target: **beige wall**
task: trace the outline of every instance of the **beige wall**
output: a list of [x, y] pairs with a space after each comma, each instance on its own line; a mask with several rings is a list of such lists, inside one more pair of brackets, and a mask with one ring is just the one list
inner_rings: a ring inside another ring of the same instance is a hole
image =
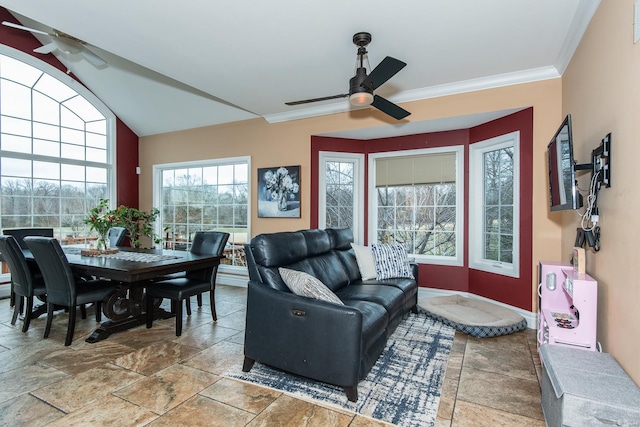
[[[601, 190], [599, 203], [602, 234], [601, 241], [602, 249], [597, 253], [587, 251], [587, 272], [598, 280], [598, 340], [602, 343], [603, 351], [611, 353], [633, 379], [640, 386], [640, 308], [640, 261], [634, 258], [638, 255], [637, 245], [640, 240], [640, 230], [634, 221], [640, 208], [640, 187], [635, 178], [638, 173], [640, 160], [640, 43], [633, 44], [633, 26], [634, 0], [603, 0], [590, 25], [563, 78], [563, 113], [572, 113], [576, 158], [579, 163], [588, 163], [591, 151], [608, 132], [612, 132], [612, 187]], [[565, 214], [563, 218], [562, 253], [570, 252], [578, 220], [574, 214]], [[581, 188], [586, 188], [588, 176], [581, 180]]]

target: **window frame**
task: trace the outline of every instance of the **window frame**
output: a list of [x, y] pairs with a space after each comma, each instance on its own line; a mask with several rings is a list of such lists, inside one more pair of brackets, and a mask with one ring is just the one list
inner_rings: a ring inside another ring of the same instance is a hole
[[452, 145], [443, 147], [407, 150], [373, 153], [369, 155], [368, 164], [368, 193], [369, 197], [368, 208], [369, 225], [368, 236], [369, 245], [377, 241], [378, 218], [377, 220], [378, 204], [375, 179], [376, 175], [376, 159], [392, 157], [406, 157], [414, 155], [423, 155], [447, 153], [454, 153], [456, 157], [456, 239], [456, 255], [451, 257], [431, 255], [408, 254], [418, 263], [453, 266], [463, 266], [465, 249], [464, 244], [464, 214], [465, 210], [464, 199], [465, 191], [464, 168], [464, 160], [465, 154], [463, 145]]
[[[34, 68], [67, 86], [78, 96], [82, 98], [100, 113], [104, 117], [105, 123], [106, 161], [102, 163], [89, 160], [75, 160], [67, 158], [38, 154], [16, 152], [12, 151], [0, 152], [6, 159], [22, 159], [34, 162], [41, 161], [50, 163], [57, 159], [59, 165], [77, 165], [87, 167], [96, 167], [106, 169], [106, 197], [115, 205], [117, 182], [117, 137], [116, 116], [99, 98], [79, 82], [55, 67], [37, 58], [22, 51], [0, 43], [0, 55], [5, 56]], [[33, 105], [30, 119], [31, 127], [40, 122], [33, 117]], [[8, 280], [10, 274], [0, 274], [0, 280]], [[85, 150], [92, 147], [86, 144], [86, 134], [87, 130], [85, 127], [85, 142], [83, 146]], [[58, 199], [61, 204], [64, 200], [61, 192]], [[32, 141], [32, 151], [34, 138], [33, 131], [29, 137]], [[38, 90], [39, 93], [50, 96], [46, 93]], [[34, 88], [30, 88], [32, 98]], [[85, 201], [91, 200], [85, 196]], [[57, 128], [62, 129], [60, 123]], [[34, 179], [32, 172], [30, 179]], [[55, 101], [61, 105], [61, 101]], [[61, 176], [58, 180], [62, 180]]]
[[[163, 211], [161, 203], [162, 199], [162, 188], [163, 180], [162, 175], [163, 171], [167, 170], [197, 168], [212, 166], [220, 166], [234, 164], [247, 164], [247, 242], [251, 236], [252, 177], [251, 160], [251, 156], [241, 156], [239, 157], [221, 158], [182, 162], [158, 164], [152, 165], [152, 204], [160, 209], [160, 220], [154, 224], [155, 232], [159, 235], [163, 235], [161, 229], [163, 221], [162, 217]], [[219, 269], [221, 273], [243, 274], [247, 272], [247, 266], [239, 266], [220, 264]]]
[[[469, 148], [469, 201], [468, 205], [469, 213], [469, 268], [516, 278], [520, 278], [520, 175], [521, 171], [520, 154], [520, 131], [516, 131], [471, 144]], [[512, 147], [514, 151], [513, 156], [513, 244], [512, 263], [492, 260], [484, 258], [484, 243], [485, 227], [484, 214], [480, 215], [471, 213], [484, 212], [484, 153]]]
[[318, 198], [318, 227], [322, 229], [326, 228], [326, 166], [327, 162], [353, 163], [354, 167], [353, 202], [353, 220], [352, 229], [354, 237], [354, 243], [359, 244], [364, 244], [364, 162], [365, 154], [355, 153], [319, 151]]

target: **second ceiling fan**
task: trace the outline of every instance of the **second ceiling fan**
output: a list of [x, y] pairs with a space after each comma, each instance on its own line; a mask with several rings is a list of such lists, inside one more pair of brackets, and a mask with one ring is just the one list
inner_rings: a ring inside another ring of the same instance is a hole
[[66, 55], [79, 54], [94, 66], [99, 69], [105, 68], [108, 65], [106, 61], [93, 52], [86, 48], [86, 42], [55, 29], [51, 33], [20, 25], [7, 21], [1, 23], [6, 26], [50, 37], [51, 42], [35, 49], [34, 52], [44, 54], [51, 53], [57, 50]]
[[350, 103], [355, 106], [362, 106], [371, 105], [386, 114], [400, 121], [411, 114], [397, 105], [374, 93], [373, 92], [408, 64], [389, 56], [385, 57], [382, 62], [367, 75], [367, 70], [364, 63], [367, 52], [366, 48], [371, 41], [371, 34], [366, 32], [358, 32], [353, 37], [353, 43], [358, 46], [356, 74], [349, 81], [349, 93], [289, 102], [284, 103], [287, 105], [297, 105], [333, 99], [349, 97]]

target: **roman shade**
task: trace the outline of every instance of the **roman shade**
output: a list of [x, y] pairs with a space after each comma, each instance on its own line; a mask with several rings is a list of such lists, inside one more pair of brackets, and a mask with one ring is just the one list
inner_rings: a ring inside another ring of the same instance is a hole
[[376, 187], [399, 186], [404, 185], [427, 184], [456, 183], [456, 153], [437, 153], [412, 156], [404, 156], [381, 158], [375, 160], [376, 172]]

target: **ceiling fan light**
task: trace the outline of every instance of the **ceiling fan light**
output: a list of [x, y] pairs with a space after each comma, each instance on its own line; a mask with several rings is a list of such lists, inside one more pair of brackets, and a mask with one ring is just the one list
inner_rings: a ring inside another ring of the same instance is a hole
[[373, 101], [373, 94], [366, 92], [357, 92], [349, 95], [349, 101], [352, 105], [357, 106], [363, 106], [370, 105]]

